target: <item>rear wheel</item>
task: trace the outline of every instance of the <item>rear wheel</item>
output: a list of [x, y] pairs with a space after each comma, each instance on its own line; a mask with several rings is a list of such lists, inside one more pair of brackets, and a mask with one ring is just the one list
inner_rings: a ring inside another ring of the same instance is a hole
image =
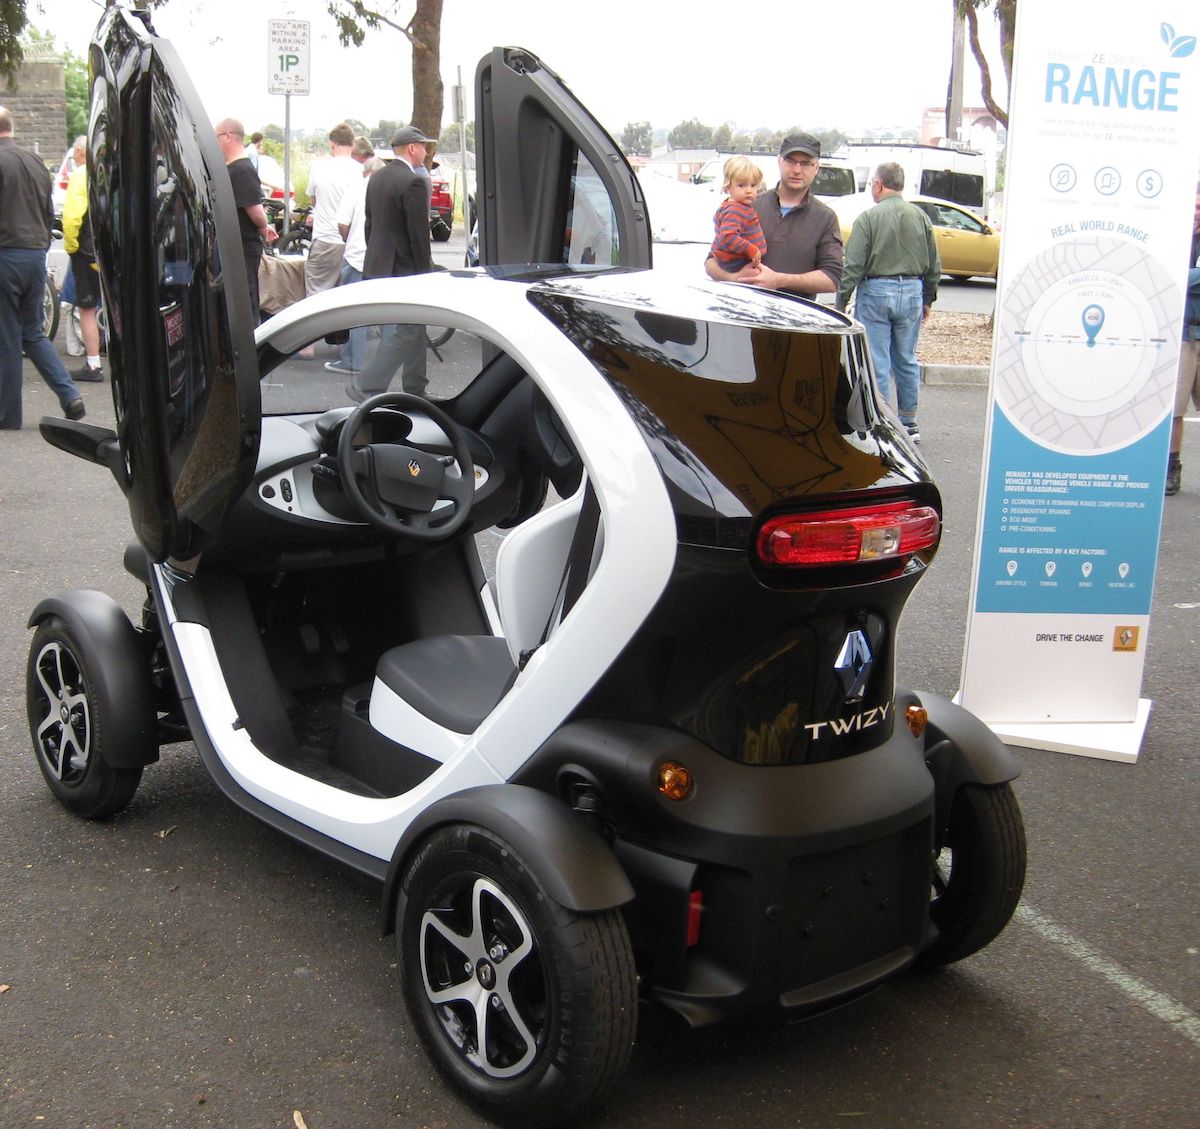
[[142, 776], [142, 768], [114, 768], [106, 763], [102, 754], [108, 732], [117, 721], [120, 704], [105, 697], [95, 676], [95, 664], [104, 661], [100, 655], [90, 655], [63, 620], [51, 616], [39, 626], [32, 641], [27, 670], [27, 708], [29, 724], [39, 766], [52, 793], [67, 809], [84, 818], [103, 819], [124, 809], [132, 799]]
[[937, 940], [921, 954], [920, 963], [926, 967], [935, 967], [959, 960], [985, 947], [1004, 929], [1020, 900], [1026, 869], [1026, 841], [1021, 813], [1009, 783], [994, 786], [964, 785], [958, 789], [951, 811], [945, 844], [934, 861], [930, 915], [939, 932]]
[[578, 915], [551, 900], [527, 862], [503, 839], [479, 827], [462, 825], [437, 830], [417, 853], [406, 874], [397, 911], [398, 946], [406, 1004], [421, 1039], [441, 1073], [487, 1116], [526, 1127], [570, 1123], [603, 1098], [626, 1067], [632, 1049], [636, 1019], [636, 979], [627, 931], [618, 910]]

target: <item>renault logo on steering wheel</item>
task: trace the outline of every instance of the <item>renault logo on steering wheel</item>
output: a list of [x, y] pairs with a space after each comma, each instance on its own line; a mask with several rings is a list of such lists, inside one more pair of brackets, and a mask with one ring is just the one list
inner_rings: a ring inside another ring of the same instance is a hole
[[407, 466], [410, 476], [415, 477], [419, 476], [421, 472], [420, 464], [416, 459], [412, 459], [408, 462]]

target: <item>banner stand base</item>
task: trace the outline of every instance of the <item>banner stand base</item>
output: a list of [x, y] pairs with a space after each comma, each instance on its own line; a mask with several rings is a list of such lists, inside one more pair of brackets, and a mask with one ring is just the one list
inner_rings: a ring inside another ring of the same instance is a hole
[[1071, 754], [1127, 763], [1136, 763], [1153, 703], [1148, 699], [1139, 699], [1135, 719], [1129, 722], [1085, 723], [989, 723], [989, 728], [1006, 743], [1024, 747]]

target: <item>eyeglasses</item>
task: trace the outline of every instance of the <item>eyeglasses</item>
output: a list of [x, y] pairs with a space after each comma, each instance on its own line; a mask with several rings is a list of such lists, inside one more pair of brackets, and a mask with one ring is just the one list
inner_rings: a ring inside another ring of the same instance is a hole
[[782, 157], [782, 162], [790, 167], [799, 167], [807, 169], [811, 169], [816, 167], [818, 162], [813, 159], [796, 159], [789, 156]]

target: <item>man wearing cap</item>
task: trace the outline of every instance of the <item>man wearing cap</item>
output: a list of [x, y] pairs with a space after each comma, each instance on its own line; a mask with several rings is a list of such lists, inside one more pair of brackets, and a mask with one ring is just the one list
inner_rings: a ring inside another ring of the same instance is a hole
[[[429, 214], [431, 183], [425, 169], [426, 146], [432, 142], [416, 126], [408, 125], [397, 130], [390, 141], [396, 159], [370, 177], [366, 188], [364, 229], [366, 242], [363, 270], [363, 279], [414, 275], [434, 271], [430, 247]], [[386, 390], [398, 368], [402, 367], [403, 391], [420, 396], [426, 388], [426, 346], [424, 325], [383, 326], [377, 351], [346, 391], [355, 401]]]
[[857, 287], [856, 315], [865, 328], [879, 394], [886, 403], [894, 375], [899, 419], [915, 443], [920, 440], [917, 418], [920, 372], [915, 352], [921, 324], [929, 315], [937, 294], [942, 266], [929, 219], [921, 209], [903, 200], [904, 171], [897, 162], [885, 162], [876, 169], [869, 188], [876, 206], [857, 216], [847, 244], [845, 270], [837, 292], [836, 307], [843, 310]]
[[780, 147], [779, 162], [780, 178], [776, 188], [760, 194], [754, 203], [767, 243], [767, 250], [759, 266], [750, 265], [733, 274], [722, 270], [711, 256], [705, 264], [708, 275], [717, 280], [747, 282], [774, 290], [783, 290], [807, 298], [836, 291], [842, 275], [843, 253], [839, 223], [833, 210], [809, 193], [819, 167], [820, 143], [812, 134], [800, 132], [785, 137]]

